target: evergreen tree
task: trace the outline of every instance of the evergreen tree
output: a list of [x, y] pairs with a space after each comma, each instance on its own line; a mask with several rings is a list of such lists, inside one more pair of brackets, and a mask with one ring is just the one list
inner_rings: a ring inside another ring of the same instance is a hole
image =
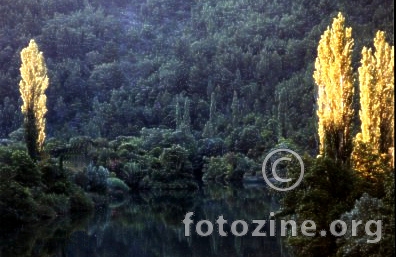
[[45, 90], [47, 89], [49, 82], [47, 75], [47, 70], [42, 52], [40, 53], [37, 45], [34, 40], [31, 40], [28, 47], [24, 48], [21, 53], [22, 64], [20, 70], [22, 79], [19, 84], [20, 93], [23, 101], [22, 110], [24, 116], [25, 138], [29, 155], [32, 159], [37, 160], [43, 149], [43, 145], [45, 140], [45, 115], [47, 111]]
[[236, 127], [238, 123], [240, 117], [239, 116], [239, 101], [238, 96], [236, 91], [234, 91], [231, 107], [232, 115], [232, 123], [233, 127]]
[[344, 27], [345, 19], [340, 12], [337, 18], [334, 19], [331, 28], [328, 28], [321, 37], [318, 48], [318, 54], [315, 64], [314, 78], [318, 88], [317, 109], [317, 114], [319, 118], [318, 130], [320, 139], [320, 153], [345, 163], [349, 159], [352, 147], [351, 130], [353, 111], [352, 103], [354, 90], [353, 85], [353, 78], [351, 62], [352, 60], [352, 49], [354, 41], [351, 35], [353, 29]]
[[188, 134], [191, 133], [191, 125], [190, 108], [190, 103], [188, 98], [185, 98], [184, 107], [183, 117], [182, 124], [182, 130], [183, 132]]
[[176, 100], [176, 105], [175, 109], [176, 108], [175, 112], [176, 124], [176, 129], [181, 129], [182, 124], [181, 109], [180, 111], [179, 97], [177, 97]]
[[203, 137], [208, 137], [206, 138], [213, 137], [216, 131], [215, 130], [215, 120], [216, 104], [216, 96], [215, 92], [212, 92], [211, 95], [210, 110], [209, 115], [209, 119], [205, 125], [203, 132]]
[[240, 70], [241, 69], [237, 69], [236, 72], [235, 79], [232, 84], [234, 91], [240, 89], [242, 86], [242, 78]]
[[286, 138], [286, 131], [287, 133], [286, 126], [286, 121], [287, 101], [287, 91], [284, 89], [286, 88], [282, 88], [279, 93], [278, 98], [278, 113], [278, 137], [281, 138]]

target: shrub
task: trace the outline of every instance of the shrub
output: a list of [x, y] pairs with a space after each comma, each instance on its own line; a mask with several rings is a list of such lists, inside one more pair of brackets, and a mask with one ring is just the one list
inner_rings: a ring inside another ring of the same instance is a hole
[[36, 212], [37, 208], [37, 204], [34, 200], [30, 191], [29, 188], [24, 187], [16, 181], [11, 181], [8, 183], [0, 183], [0, 221], [8, 220], [16, 222], [21, 221], [28, 222], [32, 221], [37, 220]]
[[75, 190], [75, 192], [71, 195], [70, 200], [70, 211], [74, 213], [77, 212], [83, 212], [92, 211], [94, 207], [94, 204], [92, 200], [86, 196], [84, 192], [81, 190]]
[[86, 172], [78, 172], [74, 174], [73, 179], [74, 183], [82, 188], [82, 189], [87, 190], [88, 190], [89, 184], [90, 183], [89, 180], [88, 176]]
[[118, 190], [126, 192], [128, 192], [130, 189], [123, 181], [118, 178], [112, 177], [111, 178], [107, 178], [107, 185], [110, 190], [114, 191], [118, 191]]
[[70, 203], [69, 199], [66, 195], [62, 194], [49, 193], [51, 194], [46, 194], [41, 197], [40, 201], [40, 205], [43, 207], [43, 206], [47, 206], [53, 209], [56, 213], [61, 214], [65, 214], [69, 212], [70, 208]]
[[177, 173], [181, 173], [190, 172], [192, 171], [192, 167], [191, 163], [188, 159], [188, 154], [187, 150], [179, 145], [172, 145], [171, 148], [167, 148], [163, 149], [163, 151], [160, 157], [160, 162], [162, 167], [166, 172]]
[[15, 180], [21, 183], [21, 185], [26, 186], [37, 186], [41, 184], [41, 173], [35, 164], [29, 156], [26, 151], [15, 151], [14, 153], [13, 151], [11, 158], [12, 158], [12, 162], [11, 164], [16, 174]]
[[0, 163], [5, 164], [11, 164], [12, 162], [12, 152], [10, 148], [6, 147], [0, 146]]
[[0, 167], [0, 184], [7, 183], [14, 179], [15, 175], [14, 171], [8, 166], [3, 166], [5, 167]]
[[149, 151], [155, 147], [168, 148], [172, 147], [172, 145], [179, 145], [188, 151], [189, 158], [193, 156], [196, 151], [196, 142], [194, 138], [191, 134], [184, 133], [180, 131], [175, 131], [167, 129], [147, 129], [143, 128], [141, 132], [141, 139], [144, 141], [143, 148]]
[[228, 153], [223, 156], [213, 157], [209, 158], [205, 158], [204, 172], [203, 179], [205, 181], [213, 180], [222, 181], [242, 181], [244, 173], [253, 173], [260, 168], [254, 161], [241, 154]]
[[261, 169], [260, 165], [259, 165], [255, 162], [247, 157], [241, 154], [237, 154], [234, 161], [233, 165], [233, 169], [232, 173], [227, 176], [226, 179], [232, 181], [240, 181], [242, 180], [245, 173], [254, 174], [258, 171], [262, 170]]
[[223, 155], [226, 150], [227, 149], [224, 142], [221, 138], [207, 138], [205, 139], [200, 140], [198, 154], [201, 156], [207, 156], [207, 157]]
[[[392, 242], [385, 244], [384, 237], [395, 234], [390, 234], [391, 231], [384, 228], [389, 228], [389, 224], [392, 220], [387, 220], [384, 216], [384, 202], [380, 199], [374, 198], [365, 193], [359, 200], [356, 200], [354, 207], [351, 211], [345, 213], [341, 216], [341, 220], [345, 221], [347, 224], [351, 224], [352, 220], [361, 220], [365, 224], [370, 220], [381, 220], [383, 224], [375, 229], [382, 229], [380, 236], [368, 236], [365, 232], [364, 226], [358, 226], [356, 230], [356, 235], [353, 236], [350, 229], [348, 229], [346, 235], [339, 239], [338, 242], [339, 247], [337, 252], [337, 256], [346, 256], [350, 257], [367, 256], [391, 256], [395, 248]], [[376, 239], [382, 239], [376, 243], [367, 243], [367, 240], [373, 240]]]
[[124, 165], [122, 169], [122, 173], [119, 177], [124, 180], [129, 187], [133, 188], [137, 188], [141, 180], [146, 174], [146, 172], [142, 169], [138, 163], [133, 162], [129, 162]]
[[[303, 220], [308, 219], [313, 220], [317, 227], [317, 231], [328, 228], [329, 224], [340, 217], [345, 211], [350, 210], [353, 205], [354, 200], [359, 196], [359, 191], [356, 190], [356, 178], [355, 173], [348, 168], [329, 158], [325, 158], [321, 157], [314, 159], [304, 156], [303, 160], [305, 168], [304, 178], [299, 186], [292, 190], [285, 193], [282, 202], [282, 212], [279, 216], [294, 215], [298, 224]], [[292, 246], [293, 251], [296, 256], [333, 256], [336, 250], [336, 237], [320, 237], [322, 236], [310, 237], [297, 236], [288, 238], [288, 244]], [[300, 166], [296, 163], [287, 164], [288, 176], [294, 180], [300, 176]]]
[[97, 167], [95, 166], [91, 163], [86, 169], [86, 173], [88, 178], [89, 183], [88, 188], [89, 191], [100, 192], [106, 192], [107, 188], [107, 183], [106, 181], [109, 176], [109, 171], [105, 168], [101, 166]]
[[42, 173], [42, 181], [45, 186], [46, 184], [46, 193], [50, 193], [63, 194], [69, 195], [71, 190], [72, 184], [69, 178], [69, 174], [63, 169], [58, 166], [57, 164], [50, 160], [40, 163], [39, 168]]
[[224, 180], [224, 179], [226, 175], [231, 173], [233, 168], [231, 164], [226, 162], [225, 162], [223, 157], [213, 157], [209, 158], [205, 158], [206, 163], [204, 166], [204, 171], [203, 169], [204, 174], [202, 179], [206, 182], [206, 181], [215, 180]]

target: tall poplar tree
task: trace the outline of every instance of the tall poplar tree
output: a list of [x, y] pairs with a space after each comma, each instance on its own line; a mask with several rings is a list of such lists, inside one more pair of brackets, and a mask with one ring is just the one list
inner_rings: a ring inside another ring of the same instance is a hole
[[386, 41], [384, 32], [378, 31], [374, 40], [375, 54], [374, 54], [377, 73], [376, 74], [376, 83], [377, 93], [376, 95], [379, 99], [380, 107], [378, 109], [380, 120], [379, 127], [380, 131], [379, 148], [380, 153], [388, 153], [389, 149], [394, 146], [394, 46], [390, 46]]
[[375, 172], [383, 170], [384, 159], [389, 153], [393, 154], [394, 140], [394, 47], [389, 45], [386, 41], [384, 32], [378, 31], [374, 40], [374, 54], [371, 48], [363, 47], [362, 54], [361, 65], [359, 69], [360, 105], [359, 115], [361, 122], [361, 132], [357, 134], [354, 147], [353, 158], [354, 168], [359, 171], [365, 176], [370, 176]]
[[320, 141], [320, 154], [328, 156], [344, 163], [349, 159], [352, 148], [351, 129], [353, 114], [353, 109], [352, 105], [354, 92], [353, 83], [353, 73], [351, 64], [352, 58], [352, 49], [354, 44], [351, 28], [345, 28], [345, 19], [341, 13], [333, 20], [331, 28], [328, 28], [321, 37], [318, 48], [318, 54], [315, 64], [314, 79], [318, 87], [317, 108], [317, 114], [319, 119], [318, 130]]
[[47, 111], [45, 90], [47, 89], [49, 82], [47, 75], [47, 70], [42, 52], [39, 52], [36, 42], [32, 39], [27, 47], [21, 51], [21, 56], [22, 64], [20, 70], [22, 79], [19, 84], [19, 88], [23, 103], [21, 108], [24, 116], [25, 139], [27, 146], [28, 152], [31, 158], [35, 160], [39, 159], [40, 155], [42, 152], [45, 139], [45, 115]]

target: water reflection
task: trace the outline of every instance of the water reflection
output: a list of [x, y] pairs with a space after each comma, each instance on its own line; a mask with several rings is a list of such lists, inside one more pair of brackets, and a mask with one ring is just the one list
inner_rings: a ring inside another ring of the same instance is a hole
[[70, 238], [73, 234], [86, 229], [88, 222], [94, 216], [86, 214], [87, 215], [60, 218], [54, 221], [36, 224], [33, 226], [25, 226], [11, 229], [4, 226], [11, 224], [2, 224], [0, 231], [0, 257], [27, 257], [62, 256], [68, 256], [65, 252]]
[[[2, 232], [0, 247], [1, 257], [38, 256], [73, 257], [138, 256], [142, 257], [161, 256], [181, 257], [192, 256], [196, 257], [227, 256], [244, 256], [249, 257], [284, 256], [279, 240], [275, 237], [252, 237], [251, 233], [242, 237], [235, 237], [229, 232], [227, 237], [220, 237], [215, 226], [212, 235], [207, 237], [201, 237], [196, 234], [192, 225], [192, 237], [185, 237], [183, 220], [186, 213], [192, 211], [196, 214], [192, 217], [195, 222], [202, 219], [210, 220], [214, 225], [219, 215], [223, 215], [230, 225], [233, 220], [242, 219], [249, 223], [254, 219], [267, 219], [270, 212], [277, 206], [266, 193], [265, 189], [260, 187], [245, 188], [227, 187], [220, 185], [206, 186], [201, 192], [149, 192], [133, 195], [128, 198], [114, 202], [106, 209], [99, 210], [93, 216], [76, 219], [67, 219], [33, 228], [22, 228], [14, 232], [11, 236], [7, 236]], [[248, 231], [253, 231], [255, 225], [250, 227]]]

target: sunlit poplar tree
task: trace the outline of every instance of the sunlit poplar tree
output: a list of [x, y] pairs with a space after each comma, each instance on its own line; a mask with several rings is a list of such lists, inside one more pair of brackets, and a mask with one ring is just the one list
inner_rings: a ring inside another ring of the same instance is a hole
[[28, 46], [21, 51], [21, 56], [22, 64], [20, 70], [22, 79], [19, 84], [20, 93], [23, 101], [22, 110], [24, 117], [25, 139], [29, 155], [35, 160], [39, 159], [40, 155], [42, 152], [45, 139], [45, 115], [47, 111], [45, 90], [47, 89], [49, 82], [47, 75], [47, 70], [42, 52], [40, 53], [37, 45], [34, 40], [31, 40]]
[[368, 176], [374, 172], [379, 171], [383, 169], [384, 159], [389, 153], [393, 154], [394, 140], [394, 47], [389, 45], [386, 41], [384, 32], [378, 31], [374, 40], [374, 51], [370, 48], [363, 47], [362, 54], [361, 65], [359, 69], [360, 109], [359, 115], [361, 122], [361, 132], [357, 134], [355, 141], [353, 156], [353, 160], [355, 169], [363, 173], [363, 175]]
[[317, 108], [317, 114], [319, 119], [318, 130], [320, 141], [320, 154], [345, 162], [349, 159], [352, 148], [351, 129], [353, 114], [353, 109], [352, 105], [354, 92], [353, 83], [353, 73], [351, 64], [352, 58], [352, 49], [354, 44], [351, 28], [345, 28], [345, 19], [340, 12], [337, 17], [333, 20], [332, 26], [327, 29], [321, 37], [318, 48], [318, 53], [315, 64], [314, 79], [318, 87]]

